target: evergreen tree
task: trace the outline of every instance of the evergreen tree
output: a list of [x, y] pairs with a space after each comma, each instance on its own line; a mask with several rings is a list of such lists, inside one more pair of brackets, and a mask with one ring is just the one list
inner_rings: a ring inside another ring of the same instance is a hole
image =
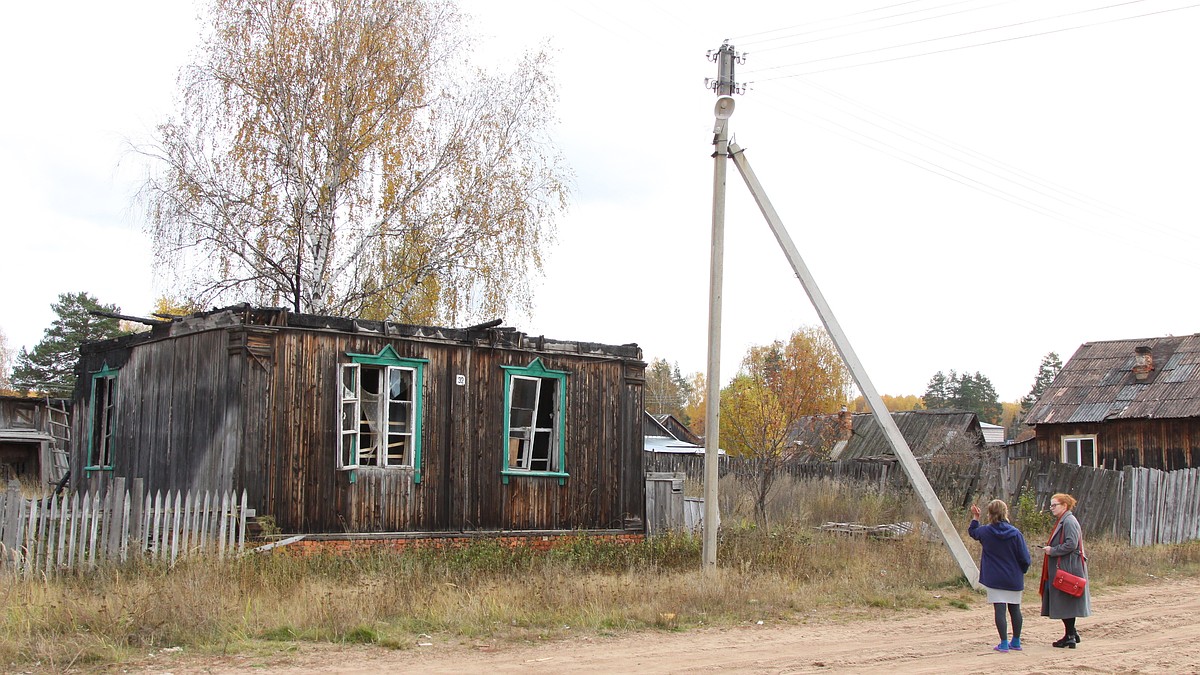
[[994, 387], [989, 378], [977, 371], [973, 374], [965, 373], [961, 376], [951, 369], [948, 376], [939, 370], [931, 379], [923, 397], [925, 409], [951, 409], [975, 412], [983, 422], [996, 423], [1000, 420], [1003, 410]]
[[1037, 375], [1029, 393], [1021, 401], [1020, 419], [1024, 419], [1053, 380], [1062, 369], [1062, 363], [1057, 352], [1048, 352], [1043, 358]]
[[922, 397], [925, 409], [932, 410], [950, 407], [954, 391], [957, 387], [957, 374], [951, 369], [949, 377], [939, 370], [930, 380]]
[[59, 396], [70, 396], [75, 384], [74, 369], [79, 356], [79, 346], [84, 343], [116, 337], [123, 334], [118, 319], [93, 315], [88, 312], [94, 310], [117, 314], [121, 311], [116, 305], [103, 305], [85, 292], [59, 294], [59, 301], [51, 305], [57, 317], [31, 352], [21, 349], [12, 376], [12, 386], [25, 391], [37, 391]]

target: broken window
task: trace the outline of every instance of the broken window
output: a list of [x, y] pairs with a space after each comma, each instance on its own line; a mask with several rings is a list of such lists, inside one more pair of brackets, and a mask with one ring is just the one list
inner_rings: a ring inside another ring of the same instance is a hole
[[113, 466], [113, 456], [116, 420], [116, 394], [117, 370], [109, 368], [106, 363], [101, 370], [92, 374], [89, 403], [88, 454], [87, 470], [111, 470]]
[[1063, 436], [1062, 441], [1062, 463], [1094, 468], [1098, 467], [1098, 457], [1095, 434], [1084, 436]]
[[389, 345], [378, 354], [348, 354], [351, 362], [340, 366], [340, 422], [338, 455], [339, 467], [345, 469], [364, 467], [414, 467], [419, 483], [421, 386], [425, 359], [401, 359]]
[[539, 358], [527, 367], [504, 367], [506, 375], [505, 406], [505, 467], [502, 473], [506, 483], [509, 475], [521, 474], [553, 475], [565, 480], [565, 440], [563, 424], [564, 417], [566, 372], [546, 370]]

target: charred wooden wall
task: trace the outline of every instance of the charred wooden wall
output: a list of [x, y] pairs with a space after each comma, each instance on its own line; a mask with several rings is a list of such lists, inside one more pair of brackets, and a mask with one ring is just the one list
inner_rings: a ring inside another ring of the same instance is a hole
[[[257, 403], [247, 392], [247, 419], [272, 419], [263, 429], [247, 423], [246, 445], [266, 448], [257, 471], [267, 490], [262, 506], [284, 529], [317, 532], [433, 531], [620, 528], [627, 518], [641, 519], [643, 498], [640, 426], [643, 365], [619, 359], [608, 360], [510, 349], [287, 329], [276, 332], [269, 402], [263, 396], [261, 413], [250, 409]], [[411, 469], [363, 467], [351, 473], [337, 470], [338, 365], [346, 362], [345, 352], [376, 353], [389, 344], [401, 357], [427, 359], [423, 392], [422, 477], [416, 484]], [[536, 357], [549, 369], [568, 372], [565, 424], [567, 478], [562, 486], [555, 476], [510, 476], [507, 485], [502, 479], [505, 457], [503, 432], [504, 366], [527, 366]], [[455, 375], [465, 375], [466, 385], [455, 385]]]
[[[71, 462], [78, 482], [85, 462], [91, 375], [105, 363], [118, 370], [116, 440], [112, 476], [143, 477], [147, 490], [245, 489], [257, 513], [270, 515], [287, 532], [349, 532], [604, 529], [641, 526], [644, 509], [641, 426], [644, 362], [627, 358], [603, 358], [454, 342], [270, 326], [228, 326], [84, 354], [76, 397], [75, 438], [83, 439]], [[415, 484], [412, 469], [363, 467], [351, 472], [338, 470], [336, 449], [340, 410], [339, 364], [347, 362], [345, 353], [376, 353], [389, 344], [401, 357], [428, 359], [423, 386], [422, 476]], [[566, 439], [565, 482], [546, 476], [512, 476], [504, 483], [504, 366], [527, 366], [538, 357], [548, 369], [567, 372], [565, 428]], [[109, 477], [105, 471], [91, 480], [93, 486]], [[455, 385], [455, 375], [465, 375], [465, 386]]]
[[1100, 468], [1119, 470], [1127, 466], [1145, 467], [1168, 471], [1200, 466], [1200, 419], [1125, 419], [1099, 423], [1057, 424], [1039, 424], [1036, 428], [1036, 451], [1038, 459], [1061, 460], [1062, 437], [1096, 434]]
[[[235, 481], [235, 469], [241, 448], [236, 434], [238, 402], [237, 390], [230, 387], [226, 330], [211, 330], [167, 339], [146, 341], [131, 347], [84, 352], [80, 360], [72, 425], [72, 485], [102, 485], [110, 476], [140, 477], [151, 490], [228, 490], [242, 487]], [[87, 473], [92, 376], [105, 365], [117, 369], [113, 470]]]

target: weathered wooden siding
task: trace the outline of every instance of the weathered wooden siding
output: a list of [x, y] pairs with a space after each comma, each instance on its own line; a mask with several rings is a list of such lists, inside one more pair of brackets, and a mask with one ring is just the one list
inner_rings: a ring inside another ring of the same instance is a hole
[[1044, 424], [1037, 425], [1037, 454], [1039, 459], [1061, 460], [1062, 437], [1095, 434], [1101, 467], [1118, 471], [1127, 466], [1143, 467], [1169, 471], [1200, 466], [1200, 419], [1126, 419], [1100, 423]]
[[[288, 531], [341, 532], [576, 529], [620, 528], [628, 515], [641, 516], [640, 429], [631, 421], [640, 419], [641, 393], [640, 368], [634, 368], [639, 377], [626, 380], [626, 362], [540, 354], [518, 350], [282, 329], [275, 335], [270, 422], [263, 443], [278, 449], [265, 454], [258, 470], [272, 488], [260, 507]], [[352, 474], [336, 470], [338, 367], [346, 352], [377, 353], [389, 344], [401, 357], [427, 359], [423, 392], [422, 480], [415, 485], [411, 469], [359, 468]], [[503, 422], [504, 366], [525, 366], [538, 357], [548, 369], [567, 371], [566, 446], [566, 482], [547, 476], [510, 476], [506, 485], [501, 476], [504, 463]], [[454, 375], [466, 375], [466, 386], [454, 385]], [[254, 394], [247, 393], [247, 411], [253, 404]]]
[[[96, 472], [87, 483], [98, 489], [111, 477], [143, 478], [147, 490], [245, 490], [251, 507], [274, 518], [283, 531], [308, 533], [500, 530], [539, 530], [640, 528], [644, 507], [640, 426], [645, 363], [633, 358], [564, 353], [506, 346], [503, 339], [433, 339], [310, 327], [286, 327], [279, 322], [243, 325], [220, 313], [196, 331], [122, 339], [84, 353], [80, 390], [76, 392], [75, 438], [80, 438], [73, 465], [78, 473], [86, 463], [91, 375], [105, 363], [117, 370], [117, 422], [113, 472]], [[352, 472], [338, 470], [336, 449], [340, 425], [339, 366], [347, 361], [346, 352], [377, 354], [388, 345], [404, 358], [424, 359], [421, 482], [416, 484], [412, 468], [359, 467]], [[510, 475], [504, 482], [504, 366], [526, 367], [538, 357], [547, 369], [567, 372], [564, 427], [567, 477]], [[456, 385], [455, 376], [465, 375], [466, 385]]]
[[[112, 476], [142, 479], [156, 490], [226, 491], [238, 489], [232, 469], [241, 448], [227, 437], [223, 430], [230, 398], [228, 363], [225, 358], [227, 334], [222, 330], [209, 330], [171, 339], [145, 342], [136, 348], [83, 354], [72, 426], [72, 474], [73, 485], [100, 487]], [[91, 375], [105, 365], [117, 369], [116, 389], [117, 413], [114, 433], [113, 470], [86, 473], [92, 380]]]

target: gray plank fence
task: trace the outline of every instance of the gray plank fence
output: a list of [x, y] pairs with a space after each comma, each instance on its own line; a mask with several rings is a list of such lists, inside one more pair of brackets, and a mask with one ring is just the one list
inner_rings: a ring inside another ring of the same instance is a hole
[[[935, 492], [947, 507], [965, 508], [972, 503], [999, 497], [1014, 505], [1022, 493], [1032, 491], [1037, 508], [1047, 509], [1051, 495], [1060, 492], [1070, 494], [1078, 500], [1075, 512], [1087, 532], [1116, 536], [1138, 546], [1200, 540], [1200, 467], [1169, 472], [1131, 466], [1119, 471], [1082, 467], [1050, 461], [1033, 462], [1027, 458], [1005, 460], [998, 457], [981, 459], [931, 458], [919, 462]], [[858, 481], [878, 489], [911, 490], [907, 477], [895, 462], [850, 461], [836, 462], [813, 462], [785, 464], [779, 471], [797, 480], [833, 479]], [[702, 480], [704, 456], [646, 454], [646, 470], [683, 472], [690, 480]], [[719, 475], [724, 476], [761, 470], [756, 460], [723, 456], [719, 462]]]
[[116, 479], [105, 495], [76, 493], [39, 499], [24, 498], [15, 480], [0, 497], [0, 575], [49, 576], [68, 571], [92, 569], [102, 564], [127, 561], [133, 555], [144, 555], [173, 564], [181, 558], [200, 553], [220, 557], [244, 550], [247, 519], [255, 514], [246, 507], [247, 493], [164, 493], [142, 496], [139, 480], [132, 491], [126, 491], [123, 479]]

